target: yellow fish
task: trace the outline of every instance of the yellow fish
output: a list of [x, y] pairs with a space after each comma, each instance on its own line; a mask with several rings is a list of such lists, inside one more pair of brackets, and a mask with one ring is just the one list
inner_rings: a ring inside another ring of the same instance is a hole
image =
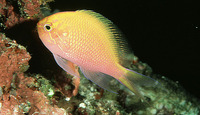
[[109, 85], [110, 79], [114, 78], [133, 92], [138, 96], [143, 97], [138, 89], [138, 86], [145, 85], [152, 86], [158, 83], [153, 79], [126, 68], [122, 66], [124, 57], [128, 48], [126, 48], [126, 43], [123, 38], [122, 39], [119, 32], [115, 27], [112, 22], [100, 14], [89, 10], [79, 10], [77, 11], [72, 11], [60, 12], [47, 17], [38, 22], [37, 27], [39, 36], [43, 43], [52, 53], [55, 59], [59, 66], [72, 75], [76, 77], [80, 76], [77, 70], [76, 66], [78, 66], [85, 77], [89, 79], [101, 87], [112, 92], [113, 92]]

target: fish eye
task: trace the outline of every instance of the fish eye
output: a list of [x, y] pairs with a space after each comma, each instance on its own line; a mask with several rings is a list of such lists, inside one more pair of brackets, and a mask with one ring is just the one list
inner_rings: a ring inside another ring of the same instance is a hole
[[51, 31], [52, 29], [52, 28], [51, 24], [46, 24], [45, 23], [44, 28], [46, 31]]

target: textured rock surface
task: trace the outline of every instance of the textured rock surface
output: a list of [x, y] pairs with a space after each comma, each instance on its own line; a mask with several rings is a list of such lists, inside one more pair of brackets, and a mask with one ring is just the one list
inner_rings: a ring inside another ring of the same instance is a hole
[[[44, 94], [48, 95], [50, 87], [47, 87], [51, 85], [49, 84], [45, 84], [46, 89], [47, 91], [43, 90], [44, 85], [42, 84], [38, 84], [40, 80], [38, 78], [43, 76], [36, 75], [28, 76], [23, 73], [27, 70], [29, 66], [28, 63], [31, 57], [29, 53], [26, 50], [26, 48], [16, 43], [16, 41], [12, 40], [11, 40], [4, 35], [5, 34], [0, 33], [0, 86], [0, 113], [1, 115], [16, 114], [21, 114], [25, 113], [32, 114], [36, 113], [53, 115], [54, 113], [59, 115], [60, 114], [64, 115], [66, 111], [63, 109], [56, 106], [54, 106], [50, 105], [49, 100]], [[46, 80], [41, 80], [44, 81]]]

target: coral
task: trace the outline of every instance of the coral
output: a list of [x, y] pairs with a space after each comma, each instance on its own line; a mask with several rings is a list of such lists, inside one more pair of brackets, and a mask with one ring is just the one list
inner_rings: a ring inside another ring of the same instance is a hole
[[0, 66], [0, 78], [4, 78], [2, 79], [0, 79], [0, 85], [1, 87], [5, 87], [5, 90], [9, 89], [11, 87], [12, 79], [19, 74], [20, 74], [28, 69], [29, 65], [28, 66], [28, 61], [29, 61], [31, 57], [29, 53], [27, 51], [26, 53], [26, 48], [22, 46], [17, 44], [14, 40], [12, 41], [7, 38], [6, 38], [4, 34], [0, 34]]
[[18, 4], [21, 9], [20, 8], [21, 14], [25, 14], [23, 15], [29, 18], [33, 18], [35, 16], [36, 17], [39, 13], [40, 15], [40, 5], [41, 5], [39, 0], [22, 0], [18, 1]]
[[51, 0], [42, 0], [44, 1], [38, 0], [17, 0], [11, 1], [1, 0], [0, 3], [0, 25], [1, 29], [0, 30], [7, 28], [7, 29], [12, 27], [17, 24], [21, 23], [27, 20], [34, 20], [35, 18], [42, 17], [42, 13], [40, 11], [40, 5], [43, 5], [43, 9], [44, 8], [48, 9], [47, 4], [45, 3], [53, 1]]
[[24, 73], [28, 68], [28, 62], [31, 58], [30, 54], [26, 51], [26, 48], [22, 46], [17, 44], [15, 40], [11, 40], [4, 35], [5, 34], [0, 34], [0, 88], [0, 106], [0, 114], [2, 115], [13, 114], [18, 114], [22, 115], [23, 113], [34, 114], [38, 113], [39, 114], [46, 114], [50, 115], [57, 114], [65, 114], [66, 112], [65, 110], [56, 106], [52, 106], [50, 103], [49, 98], [48, 100], [49, 89], [53, 88], [48, 81], [49, 80], [41, 79], [43, 78], [39, 75], [34, 75], [34, 77], [29, 77], [31, 76], [24, 75]]
[[61, 92], [62, 94], [63, 95], [69, 98], [71, 98], [73, 94], [72, 93], [73, 88], [72, 87], [72, 76], [71, 76], [67, 74], [65, 74], [67, 73], [63, 71], [60, 75], [58, 73], [57, 76], [55, 78], [55, 84], [54, 85], [57, 91]]
[[4, 28], [11, 27], [16, 24], [22, 21], [24, 21], [24, 20], [23, 18], [19, 16], [20, 15], [14, 12], [14, 7], [6, 2], [6, 0], [1, 0], [0, 3], [0, 12], [1, 16], [0, 14], [0, 19], [2, 23], [0, 23], [0, 26]]

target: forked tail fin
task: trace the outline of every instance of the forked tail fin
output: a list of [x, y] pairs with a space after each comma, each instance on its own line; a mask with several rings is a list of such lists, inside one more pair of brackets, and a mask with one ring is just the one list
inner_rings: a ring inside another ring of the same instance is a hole
[[141, 98], [145, 101], [144, 98], [140, 92], [138, 88], [138, 87], [143, 86], [150, 87], [154, 87], [159, 85], [161, 84], [157, 83], [159, 82], [149, 77], [136, 72], [128, 69], [126, 69], [126, 74], [118, 79], [121, 83], [125, 86], [135, 94]]

